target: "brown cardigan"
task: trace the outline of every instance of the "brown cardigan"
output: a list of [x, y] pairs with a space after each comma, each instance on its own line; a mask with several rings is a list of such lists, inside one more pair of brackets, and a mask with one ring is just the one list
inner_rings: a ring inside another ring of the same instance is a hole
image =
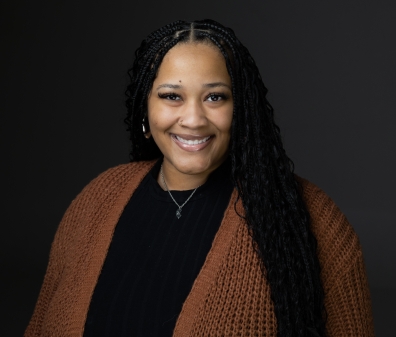
[[[82, 336], [91, 298], [109, 247], [115, 227], [122, 212], [130, 197], [152, 166], [154, 162], [141, 162], [121, 165], [107, 171], [88, 184], [71, 204], [61, 222], [52, 245], [48, 267], [38, 300], [32, 318], [24, 336]], [[252, 248], [252, 242], [244, 222], [236, 213], [233, 206], [237, 195], [234, 191], [218, 232], [201, 270], [183, 306], [174, 331], [174, 337], [191, 336], [276, 336], [277, 325], [270, 294], [270, 288], [260, 268], [258, 259]], [[328, 316], [327, 330], [329, 336], [336, 337], [348, 336], [355, 337], [374, 336], [369, 292], [361, 249], [357, 236], [343, 215], [329, 197], [317, 187], [303, 179], [304, 194], [312, 219], [312, 229], [318, 241], [318, 254], [322, 269], [322, 276], [325, 292], [325, 303]], [[243, 212], [242, 205], [238, 202], [239, 212]]]

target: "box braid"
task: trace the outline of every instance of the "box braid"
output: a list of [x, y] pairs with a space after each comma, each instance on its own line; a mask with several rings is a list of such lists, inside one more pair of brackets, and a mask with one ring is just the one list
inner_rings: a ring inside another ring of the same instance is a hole
[[279, 127], [275, 124], [273, 110], [266, 98], [267, 90], [264, 85], [255, 62], [248, 51], [236, 37], [233, 31], [212, 20], [190, 22], [178, 21], [167, 25], [150, 34], [136, 51], [133, 65], [129, 72], [131, 82], [126, 89], [127, 98], [126, 103], [128, 111], [125, 121], [128, 127], [132, 148], [130, 155], [131, 161], [149, 160], [160, 157], [161, 153], [152, 138], [146, 140], [142, 131], [142, 122], [148, 130], [147, 115], [147, 100], [160, 65], [165, 54], [178, 43], [210, 43], [218, 47], [225, 59], [228, 71], [231, 78], [234, 104], [230, 146], [230, 154], [232, 165], [232, 179], [244, 206], [246, 223], [253, 240], [254, 247], [262, 262], [263, 272], [270, 285], [272, 298], [277, 319], [278, 336], [286, 337], [325, 336], [325, 323], [324, 292], [321, 282], [316, 240], [310, 229], [310, 217], [301, 195], [301, 189], [295, 178], [293, 164], [286, 154], [281, 139]]

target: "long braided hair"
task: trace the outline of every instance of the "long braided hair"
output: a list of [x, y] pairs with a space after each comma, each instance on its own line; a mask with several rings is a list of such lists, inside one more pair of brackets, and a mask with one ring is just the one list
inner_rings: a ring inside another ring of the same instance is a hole
[[165, 54], [178, 43], [211, 43], [219, 48], [224, 57], [231, 80], [234, 105], [231, 133], [230, 152], [232, 167], [232, 179], [244, 206], [246, 222], [257, 252], [262, 262], [263, 272], [270, 285], [272, 299], [277, 320], [278, 336], [286, 337], [325, 336], [325, 321], [324, 294], [321, 282], [316, 240], [310, 229], [310, 217], [301, 195], [301, 189], [295, 178], [293, 164], [286, 154], [281, 140], [280, 131], [274, 121], [273, 110], [266, 98], [267, 90], [263, 83], [257, 67], [249, 52], [236, 37], [233, 31], [212, 20], [203, 20], [193, 22], [177, 21], [161, 28], [149, 35], [135, 52], [135, 60], [129, 74], [131, 81], [126, 90], [127, 99], [126, 104], [128, 112], [125, 121], [128, 127], [132, 144], [130, 155], [131, 161], [151, 160], [160, 157], [161, 153], [152, 138], [146, 140], [142, 131], [142, 122], [148, 129], [147, 116], [147, 101], [152, 85]]

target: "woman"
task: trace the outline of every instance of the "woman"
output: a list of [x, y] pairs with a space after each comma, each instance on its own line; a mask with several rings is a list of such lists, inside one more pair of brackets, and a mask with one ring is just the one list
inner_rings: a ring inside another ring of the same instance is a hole
[[26, 332], [26, 336], [259, 336], [374, 336], [370, 302], [361, 249], [356, 234], [332, 201], [316, 186], [294, 175], [292, 161], [285, 155], [279, 131], [273, 120], [273, 110], [266, 98], [266, 90], [253, 59], [231, 30], [212, 20], [190, 22], [177, 21], [150, 34], [141, 44], [130, 72], [131, 82], [127, 90], [127, 123], [132, 140], [131, 163], [108, 170], [90, 183], [71, 204], [61, 223], [52, 246], [49, 265], [35, 311]]

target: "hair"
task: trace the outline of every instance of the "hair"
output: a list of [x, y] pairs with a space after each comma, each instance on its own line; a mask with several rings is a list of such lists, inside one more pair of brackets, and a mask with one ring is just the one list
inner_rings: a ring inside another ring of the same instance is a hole
[[286, 337], [305, 336], [325, 336], [325, 327], [326, 315], [324, 305], [324, 292], [320, 277], [320, 268], [317, 252], [317, 242], [310, 228], [310, 217], [302, 196], [302, 190], [294, 174], [294, 165], [285, 152], [282, 142], [279, 127], [275, 124], [273, 110], [266, 97], [267, 92], [255, 63], [248, 50], [236, 37], [233, 31], [212, 20], [202, 20], [192, 22], [176, 21], [153, 32], [144, 40], [136, 51], [133, 66], [128, 72], [131, 81], [126, 90], [127, 99], [126, 104], [128, 112], [125, 119], [132, 144], [130, 155], [131, 161], [151, 160], [160, 157], [161, 153], [152, 138], [146, 139], [142, 131], [142, 122], [148, 129], [147, 116], [147, 101], [155, 78], [164, 56], [171, 48], [180, 43], [210, 43], [216, 46], [224, 57], [232, 83], [232, 92], [234, 105], [229, 150], [232, 180], [244, 207], [244, 216], [256, 250], [262, 262], [262, 271], [269, 283], [277, 321], [278, 336]]

